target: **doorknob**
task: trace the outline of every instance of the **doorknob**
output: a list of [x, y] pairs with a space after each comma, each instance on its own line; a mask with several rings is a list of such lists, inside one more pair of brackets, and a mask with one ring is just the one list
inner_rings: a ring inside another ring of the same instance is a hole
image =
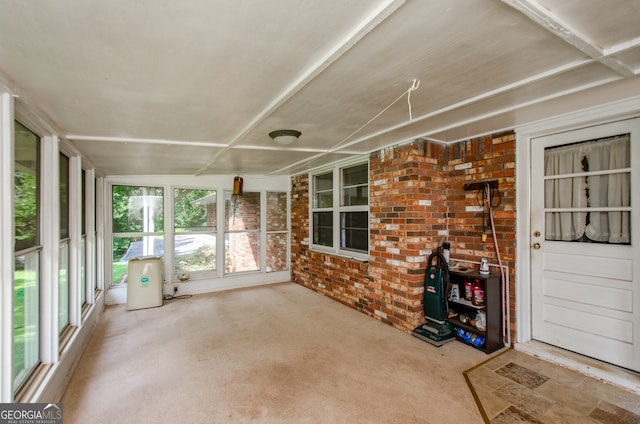
[[539, 242], [538, 244], [537, 242], [532, 245], [533, 249], [540, 249], [541, 246]]
[[533, 236], [536, 237], [540, 237], [541, 235], [540, 231], [534, 231]]

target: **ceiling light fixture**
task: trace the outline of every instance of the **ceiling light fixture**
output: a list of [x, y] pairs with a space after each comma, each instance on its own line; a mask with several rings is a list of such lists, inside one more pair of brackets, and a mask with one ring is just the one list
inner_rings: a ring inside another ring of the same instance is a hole
[[269, 135], [276, 143], [284, 145], [288, 145], [296, 141], [301, 134], [301, 131], [286, 129], [278, 130], [270, 132]]

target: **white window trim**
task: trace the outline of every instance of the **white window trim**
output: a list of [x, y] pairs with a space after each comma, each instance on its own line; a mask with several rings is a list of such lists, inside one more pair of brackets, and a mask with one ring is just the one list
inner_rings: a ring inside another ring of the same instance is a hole
[[[330, 166], [319, 168], [308, 173], [309, 189], [309, 216], [308, 220], [309, 224], [309, 246], [310, 250], [339, 256], [362, 261], [368, 261], [370, 253], [369, 248], [367, 253], [357, 252], [341, 248], [340, 221], [341, 212], [358, 212], [360, 211], [369, 213], [369, 221], [367, 227], [367, 239], [369, 239], [370, 231], [370, 208], [369, 204], [365, 205], [351, 206], [341, 206], [340, 204], [342, 183], [340, 171], [342, 169], [351, 167], [366, 163], [369, 168], [369, 157], [364, 158], [359, 158], [346, 161], [338, 162]], [[333, 247], [315, 244], [313, 241], [313, 216], [314, 212], [329, 211], [333, 212]], [[315, 196], [314, 185], [314, 176], [333, 172], [333, 204], [331, 208], [314, 208], [314, 200]]]
[[[13, 138], [14, 126], [13, 122], [14, 116], [14, 104], [12, 94], [6, 93], [0, 93], [0, 160], [3, 165], [0, 169], [0, 281], [4, 282], [0, 286], [0, 365], [3, 370], [13, 370], [12, 360], [13, 354], [13, 284], [6, 283], [13, 281], [14, 265], [14, 253], [13, 249], [14, 237], [13, 205], [14, 191], [14, 172], [13, 168], [14, 158], [14, 147]], [[9, 403], [13, 401], [13, 377], [12, 372], [3, 372], [0, 377], [0, 403]], [[9, 163], [13, 166], [4, 166]]]

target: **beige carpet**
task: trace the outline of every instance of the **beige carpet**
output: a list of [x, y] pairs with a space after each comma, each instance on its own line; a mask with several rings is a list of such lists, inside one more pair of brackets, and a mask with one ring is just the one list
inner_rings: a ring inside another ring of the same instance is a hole
[[483, 419], [463, 376], [463, 371], [489, 358], [482, 352], [455, 341], [437, 348], [296, 284], [284, 283], [268, 286], [200, 295], [186, 299], [166, 301], [162, 307], [130, 311], [123, 305], [108, 307], [98, 325], [63, 397], [65, 423], [245, 423], [482, 423]]

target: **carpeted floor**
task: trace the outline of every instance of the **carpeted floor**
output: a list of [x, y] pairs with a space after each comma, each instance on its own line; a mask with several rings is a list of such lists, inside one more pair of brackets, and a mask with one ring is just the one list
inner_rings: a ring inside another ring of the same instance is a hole
[[130, 311], [123, 305], [107, 307], [62, 398], [65, 423], [245, 423], [482, 423], [483, 419], [463, 377], [463, 371], [488, 358], [483, 352], [455, 341], [438, 348], [362, 314], [299, 285], [286, 283], [246, 289], [213, 293], [165, 302], [162, 307]]
[[640, 423], [640, 397], [518, 351], [506, 350], [489, 356], [476, 349], [455, 341], [438, 348], [298, 285], [285, 283], [266, 286], [206, 294], [185, 299], [166, 301], [162, 307], [128, 311], [125, 305], [107, 307], [93, 334], [62, 399], [65, 424], [141, 423], [456, 423], [581, 423]]
[[465, 376], [481, 410], [485, 422], [493, 424], [512, 423], [530, 423], [623, 424], [640, 423], [640, 396], [630, 391], [597, 380], [572, 370], [543, 361], [525, 353], [510, 349], [465, 372]]

